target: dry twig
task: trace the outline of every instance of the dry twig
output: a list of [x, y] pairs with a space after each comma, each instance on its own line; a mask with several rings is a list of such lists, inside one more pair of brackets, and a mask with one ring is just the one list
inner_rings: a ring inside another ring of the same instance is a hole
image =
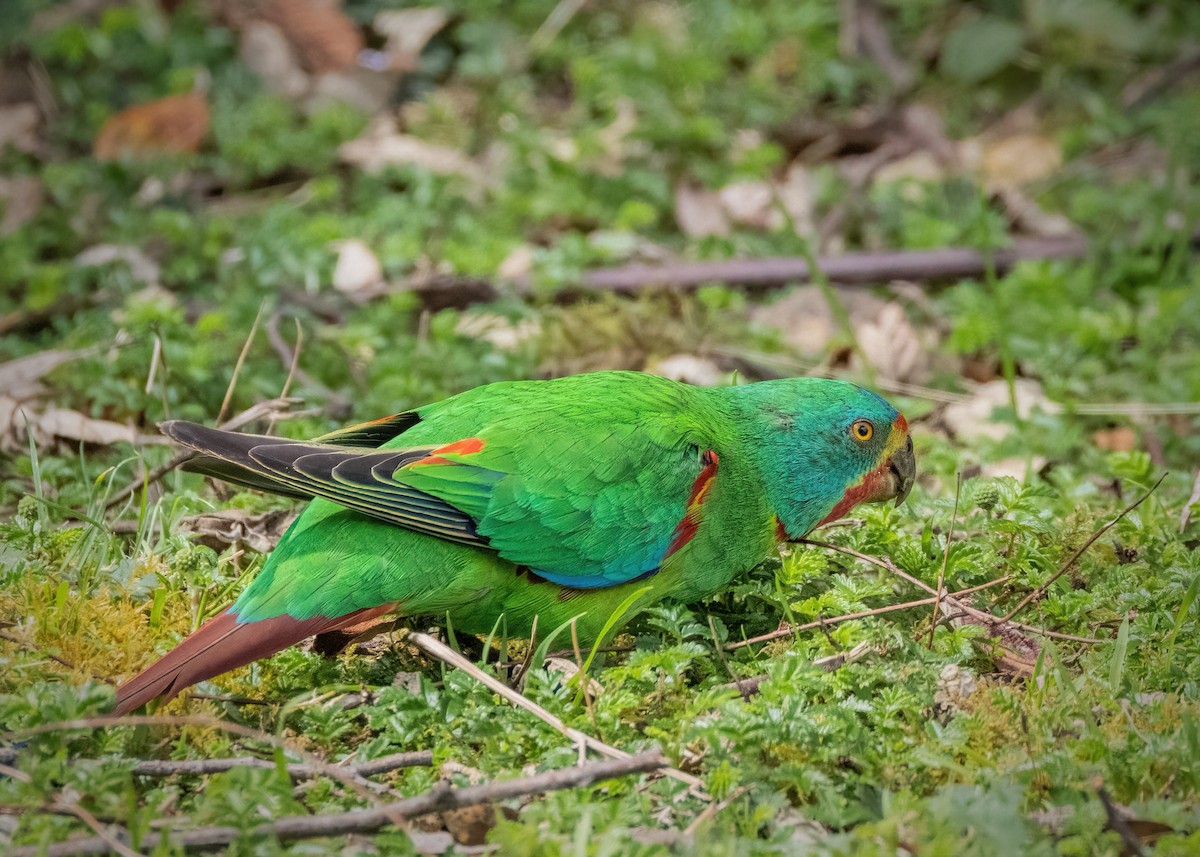
[[939, 571], [930, 629], [929, 640], [929, 649], [933, 648], [936, 629], [938, 622], [938, 616], [948, 562], [948, 557], [956, 524], [962, 484], [962, 475], [960, 471], [957, 475], [956, 490], [951, 522], [945, 545], [942, 564]]
[[[303, 400], [293, 397], [281, 397], [257, 403], [225, 422], [217, 426], [218, 429], [231, 431], [269, 415], [272, 419], [277, 419], [290, 408]], [[139, 489], [156, 483], [173, 470], [193, 457], [195, 453], [189, 450], [175, 455], [171, 459], [128, 485], [109, 498], [105, 505], [105, 509], [110, 509], [128, 499]]]
[[[942, 602], [953, 607], [964, 616], [989, 629], [993, 636], [1004, 638], [1006, 634], [1010, 636], [1016, 631], [1024, 631], [1044, 636], [1086, 643], [1099, 643], [1103, 641], [1097, 639], [1059, 633], [1001, 618], [966, 604], [953, 596], [942, 595]], [[882, 568], [939, 598], [935, 589], [923, 581], [901, 570], [889, 560], [867, 554], [845, 547], [811, 539], [798, 539], [797, 542], [831, 550], [851, 556]]]
[[[397, 819], [411, 819], [434, 812], [444, 811], [563, 789], [583, 787], [603, 780], [666, 769], [666, 760], [657, 751], [620, 759], [589, 762], [582, 765], [548, 771], [528, 777], [458, 788], [443, 781], [426, 793], [375, 808], [311, 816], [290, 816], [257, 826], [249, 832], [255, 836], [272, 836], [282, 841], [375, 832]], [[186, 850], [218, 850], [244, 836], [244, 831], [228, 826], [202, 828], [171, 835], [153, 833], [142, 838], [138, 845], [146, 852], [166, 842]], [[10, 851], [11, 857], [77, 857], [83, 855], [109, 853], [111, 844], [99, 837], [69, 841], [48, 846], [31, 846]]]
[[[863, 641], [848, 651], [816, 659], [812, 662], [814, 666], [819, 666], [830, 672], [835, 671], [846, 664], [860, 660], [875, 649], [870, 643]], [[746, 698], [759, 692], [763, 683], [770, 677], [766, 674], [736, 680], [723, 686], [738, 691]]]
[[1146, 857], [1146, 853], [1142, 846], [1142, 841], [1133, 831], [1118, 807], [1114, 803], [1101, 782], [1098, 782], [1095, 787], [1098, 796], [1105, 810], [1107, 821], [1107, 827], [1117, 833], [1125, 847], [1124, 853], [1138, 857]]
[[[803, 631], [843, 622], [932, 604], [947, 597], [945, 594], [871, 609], [815, 621], [793, 627], [789, 626], [751, 638], [726, 645], [727, 650], [787, 637]], [[1003, 577], [951, 593], [949, 597], [958, 597], [987, 589], [1013, 579], [1010, 574]]]
[[[132, 774], [153, 777], [190, 776], [202, 776], [222, 773], [235, 768], [245, 767], [263, 769], [278, 769], [276, 762], [252, 757], [232, 757], [228, 758], [181, 760], [142, 760], [133, 765]], [[354, 777], [369, 777], [408, 767], [427, 767], [432, 765], [432, 751], [425, 750], [393, 754], [366, 762], [339, 768]], [[311, 779], [325, 773], [305, 763], [286, 764], [286, 771], [293, 780]], [[71, 765], [83, 765], [101, 761], [94, 759], [76, 758], [71, 760]], [[0, 762], [10, 754], [0, 749]], [[10, 756], [16, 757], [15, 750]]]
[[1058, 571], [1036, 589], [1027, 595], [1007, 614], [1003, 617], [1002, 621], [1009, 622], [1029, 604], [1044, 597], [1050, 586], [1071, 568], [1088, 548], [1106, 532], [1150, 497], [1166, 477], [1165, 472], [1152, 487], [1138, 499], [1123, 509], [1118, 515], [1094, 532], [1060, 567]]
[[15, 740], [58, 731], [99, 729], [141, 726], [194, 726], [217, 729], [246, 738], [257, 740], [299, 757], [309, 770], [338, 781], [366, 799], [378, 802], [377, 792], [390, 790], [385, 786], [365, 779], [354, 770], [336, 766], [315, 755], [288, 745], [281, 738], [261, 731], [206, 715], [128, 715], [124, 716], [103, 716], [54, 722], [5, 733], [0, 738], [7, 740]]
[[[140, 857], [137, 853], [114, 837], [92, 813], [76, 803], [65, 800], [58, 800], [47, 805], [43, 810], [59, 814], [72, 816], [83, 822], [96, 834], [95, 838], [105, 846], [104, 852], [114, 852], [126, 857]], [[4, 764], [0, 764], [0, 776], [8, 777], [24, 783], [31, 783], [32, 779], [28, 774]]]
[[[567, 725], [559, 718], [512, 688], [480, 669], [467, 658], [429, 635], [413, 631], [407, 637], [408, 641], [436, 659], [462, 670], [513, 705], [529, 712], [577, 744], [613, 759], [628, 760], [632, 755]], [[671, 767], [662, 766], [663, 773], [667, 776], [689, 785], [698, 796], [709, 798], [702, 793], [703, 781], [696, 777]]]

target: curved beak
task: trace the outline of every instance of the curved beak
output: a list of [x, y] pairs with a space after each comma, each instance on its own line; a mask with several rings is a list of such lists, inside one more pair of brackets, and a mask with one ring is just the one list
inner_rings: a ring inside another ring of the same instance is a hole
[[916, 462], [911, 435], [906, 440], [904, 446], [891, 456], [888, 462], [888, 471], [894, 494], [896, 507], [902, 504], [910, 493], [915, 480], [916, 470]]

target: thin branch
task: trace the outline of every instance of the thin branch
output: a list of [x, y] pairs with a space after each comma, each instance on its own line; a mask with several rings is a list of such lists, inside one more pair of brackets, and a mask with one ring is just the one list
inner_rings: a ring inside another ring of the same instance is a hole
[[[250, 835], [275, 838], [284, 841], [377, 832], [397, 818], [407, 820], [431, 813], [478, 805], [557, 790], [582, 787], [618, 777], [664, 770], [667, 762], [659, 752], [650, 752], [620, 759], [589, 762], [582, 765], [548, 771], [527, 777], [460, 788], [456, 788], [443, 781], [426, 793], [375, 808], [310, 816], [289, 816], [251, 828]], [[218, 850], [248, 833], [232, 826], [195, 829], [175, 834], [147, 834], [138, 843], [142, 851], [151, 851], [167, 843], [183, 849], [200, 850]], [[9, 851], [11, 857], [73, 857], [110, 852], [110, 845], [98, 836], [50, 845], [30, 846]]]
[[[1005, 624], [1011, 628], [1049, 638], [1094, 645], [1111, 641], [1102, 639], [1059, 632], [1011, 620], [1006, 623], [998, 617], [992, 616], [989, 623], [994, 625]], [[988, 623], [987, 614], [983, 614], [982, 618], [973, 614], [957, 612], [944, 614], [943, 618], [949, 620], [960, 618], [969, 618]]]
[[[830, 672], [835, 671], [846, 664], [856, 662], [875, 650], [874, 646], [864, 640], [848, 651], [818, 658], [812, 661], [812, 665], [821, 667]], [[761, 686], [770, 676], [765, 674], [739, 679], [721, 686], [736, 690], [746, 698], [761, 691]]]
[[938, 616], [948, 562], [948, 557], [956, 524], [962, 484], [962, 475], [961, 470], [957, 475], [956, 490], [951, 522], [946, 541], [943, 558], [936, 587], [937, 593], [934, 601], [929, 638], [929, 649], [933, 648], [936, 629], [938, 624]]
[[1131, 113], [1139, 111], [1172, 88], [1179, 85], [1190, 75], [1200, 71], [1200, 48], [1191, 48], [1163, 67], [1152, 70], [1139, 76], [1125, 86], [1121, 93], [1122, 108]]
[[223, 400], [216, 419], [217, 424], [222, 422], [228, 410], [240, 373], [256, 334], [265, 308], [265, 303], [259, 309], [254, 319], [250, 330], [237, 359]]
[[[17, 637], [6, 632], [0, 632], [0, 639], [11, 643], [29, 651], [34, 652], [55, 662], [67, 669], [74, 671], [79, 669], [77, 665], [53, 653], [46, 649], [24, 641]], [[88, 676], [109, 684], [116, 684], [113, 679], [88, 672]]]
[[[825, 619], [821, 619], [794, 627], [790, 626], [758, 636], [727, 644], [725, 648], [729, 650], [791, 636], [802, 631], [853, 620], [932, 604], [947, 596], [936, 596], [866, 610]], [[1006, 582], [1012, 579], [1011, 574], [1003, 577], [951, 593], [949, 597], [958, 597], [980, 591]]]
[[531, 53], [538, 54], [545, 50], [562, 30], [586, 4], [588, 0], [560, 0], [555, 7], [531, 37], [529, 47]]
[[702, 825], [755, 787], [755, 782], [739, 787], [718, 803], [718, 802], [711, 803], [698, 814], [683, 832], [685, 838], [692, 837]]
[[[630, 754], [566, 725], [562, 720], [539, 705], [482, 670], [464, 656], [427, 634], [412, 631], [405, 639], [436, 659], [462, 670], [513, 705], [532, 714], [578, 745], [582, 745], [600, 754], [613, 759], [630, 759]], [[686, 784], [702, 795], [703, 781], [696, 777], [671, 767], [663, 767], [663, 774]]]
[[81, 821], [96, 834], [96, 838], [105, 844], [109, 850], [125, 857], [141, 857], [141, 855], [120, 841], [114, 833], [109, 831], [92, 813], [76, 803], [61, 801], [56, 804], [56, 808], [61, 809], [74, 816]]
[[[232, 757], [226, 758], [183, 760], [142, 760], [136, 763], [132, 770], [135, 775], [154, 777], [189, 776], [202, 776], [221, 773], [237, 768], [278, 769], [276, 763], [269, 760], [250, 757]], [[362, 777], [372, 776], [407, 767], [427, 767], [432, 765], [432, 752], [427, 750], [394, 754], [366, 762], [338, 768], [353, 776]], [[307, 764], [294, 763], [286, 765], [287, 774], [294, 780], [311, 779], [325, 773]], [[97, 763], [101, 760], [78, 758], [70, 760], [72, 765]]]
[[1057, 572], [1035, 590], [1027, 595], [1007, 614], [1003, 617], [1003, 621], [1010, 621], [1029, 604], [1044, 597], [1050, 586], [1073, 567], [1086, 550], [1105, 533], [1152, 495], [1168, 474], [1164, 473], [1152, 487], [1137, 500], [1123, 509], [1118, 515], [1094, 532], [1060, 567]]
[[284, 366], [288, 368], [288, 377], [284, 390], [288, 390], [293, 380], [297, 380], [306, 387], [316, 391], [324, 398], [330, 411], [335, 413], [350, 412], [352, 402], [343, 395], [333, 390], [313, 377], [299, 366], [299, 357], [302, 344], [302, 329], [298, 319], [294, 319], [296, 323], [297, 335], [295, 347], [289, 346], [279, 330], [280, 316], [277, 312], [268, 318], [265, 327], [268, 342]]
[[[72, 816], [78, 819], [94, 831], [97, 840], [104, 844], [106, 853], [110, 851], [118, 853], [125, 857], [140, 857], [138, 855], [114, 837], [93, 814], [76, 803], [61, 799], [48, 804], [43, 811]], [[32, 782], [32, 778], [26, 773], [0, 762], [0, 775], [28, 784]], [[25, 812], [36, 811], [42, 807], [23, 807]]]
[[[303, 328], [298, 318], [293, 318], [296, 336], [296, 343], [292, 354], [292, 358], [288, 367], [288, 373], [280, 393], [281, 398], [288, 396], [292, 383], [298, 369], [299, 360], [303, 345]], [[273, 315], [271, 320], [274, 321], [276, 317]]]
[[[1005, 626], [1049, 637], [1093, 644], [1104, 642], [1098, 639], [1065, 634], [1005, 619], [967, 605], [953, 596], [942, 596], [943, 603], [951, 605], [965, 616], [994, 629], [999, 629]], [[834, 544], [810, 539], [797, 539], [795, 542], [828, 549], [851, 556], [886, 570], [922, 589], [936, 596], [936, 591], [926, 583], [901, 570], [888, 560]]]
[[388, 791], [387, 787], [364, 778], [351, 769], [336, 766], [315, 755], [288, 745], [281, 737], [206, 715], [128, 715], [124, 716], [103, 716], [54, 722], [4, 733], [0, 739], [13, 740], [59, 731], [101, 729], [142, 726], [194, 726], [217, 729], [246, 738], [257, 740], [299, 757], [311, 771], [338, 781], [366, 799], [377, 802], [377, 791]]
[[[584, 290], [635, 293], [657, 285], [689, 290], [715, 281], [755, 289], [769, 289], [810, 281], [814, 271], [802, 256], [701, 262], [671, 263], [659, 266], [635, 265], [597, 269], [583, 273], [580, 285]], [[830, 281], [850, 285], [867, 285], [899, 279], [913, 281], [950, 280], [983, 276], [986, 268], [985, 255], [974, 248], [941, 248], [943, 249], [853, 253], [825, 256], [817, 258], [817, 265]], [[1034, 259], [1075, 259], [1086, 255], [1088, 244], [1082, 236], [1073, 235], [1047, 239], [1016, 239], [1011, 247], [994, 253], [996, 273], [1007, 271], [1019, 261]]]
[[738, 681], [738, 677], [725, 654], [725, 648], [722, 644], [717, 633], [713, 616], [710, 614], [708, 617], [708, 624], [714, 644], [714, 650], [726, 672], [735, 683]]
[[1105, 810], [1108, 828], [1116, 832], [1125, 846], [1125, 853], [1139, 857], [1146, 857], [1146, 853], [1142, 846], [1142, 841], [1134, 832], [1126, 819], [1112, 800], [1102, 783], [1097, 783], [1095, 787], [1098, 796]]
[[[257, 403], [216, 427], [221, 430], [232, 431], [267, 415], [275, 419], [303, 400], [293, 397], [281, 397]], [[105, 509], [110, 509], [126, 500], [143, 487], [156, 483], [173, 470], [186, 462], [196, 454], [192, 450], [176, 454], [168, 461], [135, 480], [112, 496], [105, 504]]]

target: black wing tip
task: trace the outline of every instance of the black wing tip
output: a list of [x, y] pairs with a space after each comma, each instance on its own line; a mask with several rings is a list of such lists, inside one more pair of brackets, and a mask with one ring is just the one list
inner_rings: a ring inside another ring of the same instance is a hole
[[218, 441], [231, 435], [237, 436], [237, 433], [222, 430], [183, 420], [169, 420], [158, 423], [158, 427], [161, 432], [176, 442], [202, 452], [211, 452], [215, 445], [220, 445]]
[[185, 421], [179, 420], [165, 420], [157, 423], [156, 426], [161, 433], [169, 437], [175, 438], [180, 425], [185, 423]]

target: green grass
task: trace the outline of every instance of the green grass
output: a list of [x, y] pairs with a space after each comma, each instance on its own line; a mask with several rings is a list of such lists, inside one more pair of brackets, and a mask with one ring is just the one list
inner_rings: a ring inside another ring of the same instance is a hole
[[[1181, 84], [1138, 111], [1122, 107], [1121, 89], [1139, 74], [1167, 62], [1200, 33], [1196, 4], [1035, 4], [931, 2], [881, 4], [899, 53], [914, 58], [930, 33], [959, 47], [923, 63], [906, 101], [933, 107], [953, 139], [978, 135], [1031, 96], [1034, 131], [1062, 146], [1065, 166], [1025, 191], [1087, 232], [1093, 250], [1083, 261], [1023, 263], [1006, 276], [930, 286], [921, 313], [947, 330], [929, 385], [962, 393], [957, 360], [965, 356], [1039, 381], [1055, 408], [1012, 420], [1003, 439], [947, 436], [929, 399], [893, 397], [917, 424], [921, 482], [905, 507], [856, 509], [861, 526], [832, 528], [817, 537], [891, 562], [928, 585], [956, 590], [1010, 577], [973, 597], [975, 606], [1002, 616], [1051, 577], [1079, 545], [1170, 471], [1161, 485], [1016, 618], [1088, 642], [1028, 634], [1033, 664], [1017, 670], [980, 625], [941, 623], [930, 634], [931, 604], [841, 623], [726, 652], [719, 645], [797, 625], [922, 598], [924, 590], [842, 553], [800, 547], [769, 560], [714, 600], [649, 610], [585, 668], [604, 691], [585, 700], [577, 685], [533, 662], [523, 692], [569, 725], [628, 751], [658, 746], [723, 805], [688, 839], [649, 836], [687, 828], [708, 805], [672, 779], [632, 779], [538, 797], [497, 818], [488, 840], [502, 854], [1122, 854], [1098, 789], [1131, 811], [1136, 833], [1161, 825], [1148, 854], [1200, 853], [1200, 507], [1180, 529], [1200, 453], [1200, 422], [1194, 414], [1132, 416], [1105, 403], [1172, 407], [1200, 401], [1200, 283], [1189, 239], [1200, 219], [1197, 89]], [[306, 408], [274, 429], [297, 438], [421, 404], [488, 382], [616, 366], [641, 368], [682, 352], [711, 358], [728, 379], [801, 359], [748, 317], [758, 299], [719, 285], [683, 295], [555, 301], [583, 268], [635, 259], [657, 246], [690, 260], [809, 252], [792, 230], [737, 227], [724, 237], [689, 238], [675, 226], [674, 187], [685, 178], [709, 188], [770, 177], [793, 158], [786, 126], [799, 116], [840, 124], [889, 102], [893, 85], [872, 61], [839, 52], [836, 2], [589, 4], [548, 45], [529, 42], [555, 4], [459, 2], [406, 85], [408, 133], [495, 161], [489, 186], [408, 166], [370, 174], [341, 165], [336, 147], [359, 134], [371, 118], [344, 105], [311, 112], [267, 92], [238, 58], [237, 34], [192, 2], [167, 21], [143, 3], [44, 30], [29, 21], [46, 3], [29, 0], [0, 29], [0, 53], [43, 69], [59, 108], [36, 152], [0, 151], [0, 173], [38, 177], [47, 202], [32, 220], [0, 239], [0, 362], [63, 347], [87, 351], [46, 376], [36, 401], [152, 430], [165, 417], [215, 422], [245, 346], [227, 415], [281, 394], [290, 369], [262, 328], [272, 317], [290, 347], [301, 327], [300, 369], [288, 388]], [[249, 829], [267, 817], [360, 808], [363, 798], [328, 779], [297, 787], [276, 769], [154, 779], [130, 772], [136, 759], [276, 754], [269, 744], [191, 725], [21, 731], [109, 711], [114, 694], [104, 679], [128, 676], [230, 601], [262, 562], [256, 551], [198, 546], [184, 529], [187, 517], [213, 509], [291, 510], [289, 501], [215, 489], [180, 472], [108, 509], [108, 498], [173, 454], [165, 445], [26, 441], [19, 425], [0, 441], [0, 728], [24, 777], [0, 775], [0, 843], [42, 846], [91, 833], [77, 817], [42, 810], [68, 800], [140, 837], [160, 818]], [[431, 748], [436, 763], [380, 779], [405, 796], [429, 789], [450, 760], [496, 780], [578, 761], [571, 742], [462, 674], [395, 642], [333, 660], [295, 649], [201, 685], [201, 692], [266, 704], [181, 699], [163, 711], [215, 714], [331, 760]], [[972, 173], [853, 192], [831, 161], [812, 164], [817, 222], [849, 195], [846, 248], [1005, 247], [1011, 230], [1004, 209]], [[488, 278], [521, 245], [531, 248], [535, 298], [433, 312], [403, 290], [358, 306], [330, 287], [337, 239], [364, 239], [395, 281], [422, 270]], [[152, 162], [97, 164], [89, 148], [104, 119], [125, 106], [189, 89], [207, 75], [214, 125], [201, 152]], [[133, 246], [159, 264], [158, 282], [148, 285], [124, 262], [81, 268], [71, 260], [96, 244]], [[486, 312], [529, 333], [516, 344], [495, 344], [463, 323]], [[947, 664], [976, 677], [976, 689], [948, 707], [934, 700]], [[243, 837], [231, 853], [311, 852], [343, 843], [281, 845]], [[1121, 425], [1135, 429], [1135, 451], [1101, 450], [1094, 433]], [[871, 653], [830, 672], [812, 662], [864, 643]], [[373, 838], [381, 853], [407, 853], [408, 839], [394, 830]], [[743, 699], [730, 680], [766, 674], [759, 693]], [[351, 688], [371, 688], [369, 703], [346, 709], [337, 702]], [[384, 3], [353, 0], [346, 11], [367, 22]], [[610, 130], [625, 109], [634, 121], [616, 145]], [[725, 357], [731, 348], [761, 356], [751, 367]], [[1025, 479], [989, 475], [1014, 461]], [[158, 182], [165, 190], [152, 205], [140, 191]]]

